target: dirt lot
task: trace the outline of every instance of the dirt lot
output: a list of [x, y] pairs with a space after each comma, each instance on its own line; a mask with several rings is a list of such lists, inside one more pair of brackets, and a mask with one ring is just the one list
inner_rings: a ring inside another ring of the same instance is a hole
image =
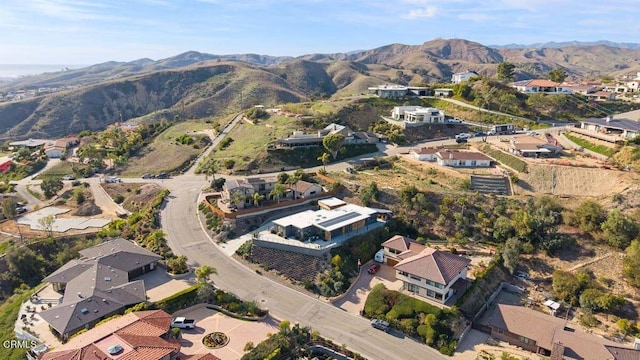
[[153, 184], [129, 183], [106, 183], [101, 185], [114, 201], [120, 194], [124, 199], [122, 205], [126, 210], [133, 211], [137, 211], [151, 202], [158, 194], [162, 189], [161, 185]]

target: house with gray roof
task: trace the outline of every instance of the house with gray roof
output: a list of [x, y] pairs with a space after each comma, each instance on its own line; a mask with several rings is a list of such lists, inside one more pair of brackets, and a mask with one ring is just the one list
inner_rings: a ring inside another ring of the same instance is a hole
[[43, 282], [51, 283], [55, 291], [64, 292], [62, 303], [41, 313], [42, 318], [48, 323], [56, 334], [63, 338], [67, 338], [82, 329], [92, 327], [103, 318], [110, 316], [121, 311], [127, 306], [146, 301], [146, 294], [144, 282], [134, 278], [154, 269], [161, 257], [127, 240], [118, 238], [81, 251], [81, 258], [72, 260], [45, 278]]
[[640, 121], [624, 118], [616, 118], [612, 116], [604, 118], [591, 118], [581, 121], [580, 129], [588, 130], [588, 132], [579, 132], [582, 134], [591, 136], [603, 140], [613, 142], [620, 142], [640, 136]]

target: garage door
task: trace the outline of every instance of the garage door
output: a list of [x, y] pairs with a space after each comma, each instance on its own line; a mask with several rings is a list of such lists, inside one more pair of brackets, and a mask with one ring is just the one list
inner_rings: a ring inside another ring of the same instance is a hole
[[392, 266], [396, 265], [398, 262], [398, 261], [393, 259], [387, 258], [387, 265]]

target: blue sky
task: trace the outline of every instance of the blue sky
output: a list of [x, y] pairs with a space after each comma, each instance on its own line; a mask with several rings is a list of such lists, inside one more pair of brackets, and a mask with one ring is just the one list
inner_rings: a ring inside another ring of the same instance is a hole
[[488, 45], [497, 44], [579, 40], [583, 41], [606, 40], [621, 42], [639, 42], [640, 27], [637, 17], [640, 12], [640, 0], [585, 1], [579, 0], [261, 0], [0, 0], [0, 64], [93, 64], [112, 60], [128, 61], [146, 57], [156, 60], [192, 50], [215, 54], [251, 53], [294, 56], [312, 53], [330, 53], [373, 48], [392, 43], [417, 45], [434, 38], [463, 38]]

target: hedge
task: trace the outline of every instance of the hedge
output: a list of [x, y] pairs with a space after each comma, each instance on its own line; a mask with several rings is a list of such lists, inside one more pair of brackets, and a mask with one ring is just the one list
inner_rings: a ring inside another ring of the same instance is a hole
[[196, 304], [199, 301], [197, 297], [197, 290], [205, 284], [199, 283], [186, 289], [174, 294], [155, 303], [155, 307], [170, 313], [177, 311]]

